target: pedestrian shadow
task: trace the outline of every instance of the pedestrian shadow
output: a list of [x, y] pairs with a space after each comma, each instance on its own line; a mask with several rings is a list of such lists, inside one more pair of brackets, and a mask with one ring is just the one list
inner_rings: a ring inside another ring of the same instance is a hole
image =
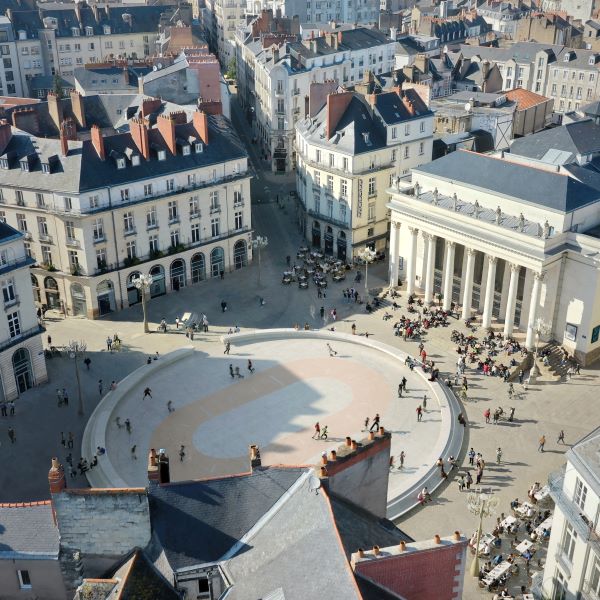
[[543, 454], [551, 453], [556, 454], [565, 454], [567, 450], [558, 450], [544, 449]]

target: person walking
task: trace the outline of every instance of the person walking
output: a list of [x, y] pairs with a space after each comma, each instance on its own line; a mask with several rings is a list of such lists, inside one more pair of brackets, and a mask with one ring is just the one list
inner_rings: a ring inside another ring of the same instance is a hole
[[427, 396], [428, 395], [424, 394], [422, 403], [423, 411], [426, 412], [427, 404]]
[[474, 465], [475, 452], [473, 448], [474, 447], [471, 447], [468, 453], [469, 463], [470, 465]]
[[320, 311], [320, 315], [321, 319], [324, 319], [325, 310], [323, 306], [321, 306]]
[[151, 388], [147, 387], [146, 387], [144, 391], [143, 398], [144, 401], [147, 398], [145, 397], [150, 397], [152, 400]]
[[59, 388], [57, 388], [56, 392], [57, 400], [57, 404], [59, 407], [62, 406], [63, 402], [63, 393], [61, 389]]
[[129, 435], [130, 434], [131, 434], [132, 429], [130, 419], [128, 418], [124, 421], [126, 429]]
[[131, 448], [131, 455], [132, 459], [137, 460], [136, 452], [137, 446], [138, 445], [133, 445]]
[[422, 407], [423, 406], [419, 405], [416, 410], [417, 416], [417, 420], [418, 422], [422, 421]]
[[179, 455], [180, 459], [180, 462], [183, 462], [185, 455], [185, 447], [182, 443], [182, 445], [180, 445]]
[[101, 378], [98, 382], [98, 386], [99, 394], [101, 397], [103, 393], [103, 381]]
[[13, 428], [9, 426], [8, 431], [8, 436], [12, 444], [14, 444], [16, 441], [16, 436], [15, 432]]
[[106, 340], [107, 350], [108, 351], [112, 353], [112, 347], [113, 341], [111, 337], [109, 335]]
[[522, 369], [520, 369], [518, 373], [518, 376], [519, 382], [522, 386], [524, 378], [524, 373]]
[[15, 404], [13, 400], [12, 400], [8, 403], [10, 414], [10, 416], [14, 416], [15, 414]]
[[354, 322], [351, 327], [352, 333], [352, 335], [356, 335], [356, 325]]
[[542, 435], [539, 440], [539, 444], [538, 449], [539, 452], [544, 452], [544, 448], [546, 441], [545, 435]]
[[4, 401], [0, 403], [0, 410], [1, 416], [5, 417], [8, 416], [7, 407], [6, 401], [5, 403]]
[[369, 431], [372, 431], [374, 427], [375, 428], [377, 433], [379, 431], [380, 427], [380, 416], [377, 412], [370, 427]]
[[328, 342], [326, 345], [329, 352], [329, 355], [330, 357], [337, 356], [337, 352], [334, 350], [332, 348]]
[[366, 417], [364, 423], [364, 431], [368, 431], [369, 430], [369, 426], [370, 418], [368, 417]]
[[470, 472], [467, 472], [465, 480], [467, 490], [470, 490], [470, 488], [473, 482], [473, 480]]
[[253, 374], [255, 370], [253, 366], [252, 360], [250, 359], [248, 359], [248, 361], [247, 368], [250, 373]]
[[565, 444], [564, 437], [565, 437], [564, 430], [561, 429], [558, 436], [557, 440], [557, 444], [560, 443]]
[[485, 423], [489, 424], [490, 422], [490, 416], [491, 412], [489, 408], [488, 408], [484, 411]]
[[61, 445], [66, 448], [66, 439], [64, 435], [64, 432], [61, 431], [60, 435], [61, 437]]
[[403, 451], [401, 451], [399, 457], [399, 461], [400, 465], [399, 468], [402, 469], [404, 465], [405, 456], [405, 452]]
[[225, 354], [229, 355], [230, 351], [230, 343], [229, 341], [225, 343], [224, 355]]
[[314, 433], [312, 437], [312, 439], [317, 439], [317, 441], [320, 437], [321, 431], [319, 422], [316, 422], [314, 426]]
[[401, 381], [401, 384], [404, 392], [406, 393], [407, 391], [407, 386], [406, 388], [407, 381], [406, 377], [403, 377]]
[[234, 369], [232, 364], [229, 364], [229, 370], [231, 378], [234, 379], [235, 377]]
[[69, 396], [67, 391], [66, 388], [63, 388], [62, 392], [63, 398], [63, 402], [65, 406], [68, 406], [69, 400]]
[[496, 458], [497, 464], [501, 464], [502, 456], [502, 450], [499, 446], [496, 452]]
[[244, 376], [240, 373], [240, 369], [239, 366], [236, 366], [235, 369], [235, 375], [238, 379], [240, 378], [244, 378]]
[[172, 406], [172, 402], [170, 399], [167, 403], [167, 408], [169, 413], [174, 412], [175, 410]]
[[74, 448], [74, 436], [72, 432], [70, 430], [68, 434], [67, 448], [72, 449]]
[[90, 370], [91, 360], [89, 357], [86, 357], [84, 360], [84, 364], [85, 364], [88, 371]]
[[402, 384], [401, 382], [398, 386], [398, 398], [402, 398]]

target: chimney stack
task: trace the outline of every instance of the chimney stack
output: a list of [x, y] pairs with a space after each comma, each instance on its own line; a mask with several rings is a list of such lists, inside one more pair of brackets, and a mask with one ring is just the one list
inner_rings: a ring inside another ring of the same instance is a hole
[[138, 150], [145, 160], [149, 160], [150, 156], [150, 151], [148, 135], [148, 121], [143, 118], [134, 118], [130, 120], [130, 134]]
[[153, 447], [149, 450], [148, 461], [147, 473], [149, 481], [159, 481], [159, 470], [156, 451]]
[[65, 131], [66, 138], [73, 141], [77, 140], [77, 134], [75, 121], [69, 117], [64, 120], [62, 125]]
[[39, 135], [40, 131], [39, 124], [39, 119], [37, 111], [33, 108], [28, 108], [24, 109], [15, 109], [12, 113], [12, 123], [14, 127], [35, 135]]
[[249, 447], [250, 462], [251, 472], [255, 469], [261, 467], [261, 461], [260, 450], [257, 445], [254, 444]]
[[64, 470], [57, 457], [53, 457], [51, 461], [51, 467], [48, 474], [48, 479], [50, 491], [51, 494], [61, 493], [66, 487], [66, 480]]
[[169, 459], [164, 449], [159, 449], [159, 453], [157, 461], [158, 463], [158, 480], [159, 484], [170, 483], [170, 474]]
[[68, 137], [67, 128], [65, 122], [62, 122], [60, 129], [60, 135], [61, 153], [63, 156], [67, 156], [69, 151], [68, 146]]
[[342, 92], [335, 94], [329, 94], [327, 98], [327, 106], [326, 137], [328, 141], [334, 134], [336, 127], [353, 97], [353, 92]]
[[54, 92], [50, 91], [47, 96], [48, 107], [48, 111], [51, 118], [58, 131], [60, 132], [62, 120], [63, 122], [62, 106], [61, 102], [57, 95]]
[[146, 98], [142, 100], [142, 105], [141, 116], [144, 118], [148, 117], [151, 114], [157, 111], [162, 105], [162, 100], [159, 98]]
[[176, 145], [175, 122], [173, 118], [169, 115], [159, 115], [157, 119], [157, 126], [160, 133], [171, 154], [176, 155]]
[[12, 129], [10, 123], [4, 119], [0, 121], [0, 154], [3, 154], [6, 148], [10, 142], [12, 138]]
[[72, 111], [75, 118], [80, 128], [86, 129], [86, 123], [84, 105], [81, 94], [73, 89], [70, 94]]
[[97, 125], [93, 125], [91, 129], [91, 137], [92, 143], [94, 147], [99, 158], [103, 161], [105, 160], [105, 154], [104, 141], [102, 133], [100, 127]]
[[208, 146], [208, 121], [207, 114], [202, 111], [195, 111], [193, 117], [193, 124], [194, 128], [204, 144]]

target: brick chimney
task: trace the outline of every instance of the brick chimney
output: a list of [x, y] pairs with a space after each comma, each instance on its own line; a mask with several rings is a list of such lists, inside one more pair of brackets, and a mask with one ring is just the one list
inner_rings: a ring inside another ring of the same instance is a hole
[[59, 493], [66, 489], [66, 480], [64, 470], [57, 457], [51, 459], [51, 467], [48, 474], [48, 479], [50, 491], [51, 494]]
[[54, 92], [50, 91], [47, 96], [48, 107], [48, 111], [51, 118], [58, 131], [60, 131], [63, 118], [63, 114], [61, 101], [58, 97]]
[[134, 118], [130, 120], [130, 132], [132, 139], [141, 155], [148, 161], [150, 157], [150, 151], [148, 135], [148, 121], [143, 118]]
[[63, 156], [67, 156], [69, 151], [68, 146], [68, 132], [65, 121], [60, 125], [60, 136], [61, 152]]
[[65, 131], [65, 134], [68, 140], [73, 140], [73, 141], [77, 140], [77, 136], [76, 123], [72, 118], [68, 118], [64, 120], [62, 125]]
[[204, 144], [208, 146], [208, 121], [207, 114], [202, 111], [195, 111], [193, 117], [193, 122], [194, 128]]
[[157, 460], [158, 468], [158, 480], [159, 484], [170, 483], [170, 474], [169, 459], [164, 450], [160, 449]]
[[254, 444], [249, 446], [249, 452], [251, 472], [261, 467], [262, 463], [261, 462], [260, 448]]
[[336, 127], [353, 97], [353, 92], [342, 92], [335, 94], [330, 94], [327, 98], [327, 110], [326, 133], [326, 137], [328, 140], [334, 135]]
[[3, 154], [6, 148], [10, 142], [12, 138], [12, 129], [10, 123], [4, 119], [0, 121], [0, 154]]
[[149, 115], [157, 111], [162, 105], [162, 100], [159, 98], [145, 98], [142, 102], [142, 117], [145, 118]]
[[35, 135], [38, 135], [40, 131], [39, 126], [39, 119], [37, 111], [33, 108], [26, 108], [22, 109], [15, 109], [12, 113], [12, 123], [14, 127]]
[[159, 470], [157, 456], [155, 448], [151, 448], [149, 452], [148, 459], [147, 475], [149, 481], [159, 481]]
[[165, 143], [170, 150], [171, 154], [176, 155], [176, 145], [175, 120], [169, 115], [159, 115], [157, 119], [157, 127]]
[[86, 121], [85, 116], [84, 103], [81, 94], [75, 90], [70, 91], [71, 106], [73, 114], [80, 128], [85, 129], [86, 127]]
[[104, 141], [101, 129], [98, 125], [93, 125], [91, 128], [91, 140], [94, 147], [99, 158], [103, 161], [105, 160], [105, 152]]

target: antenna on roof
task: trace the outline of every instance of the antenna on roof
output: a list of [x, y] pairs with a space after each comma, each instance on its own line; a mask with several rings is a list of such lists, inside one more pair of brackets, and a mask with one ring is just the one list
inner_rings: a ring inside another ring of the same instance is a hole
[[321, 486], [321, 482], [320, 479], [313, 474], [312, 473], [309, 477], [308, 482], [308, 487], [310, 492], [314, 491], [317, 496], [318, 494], [318, 490]]

